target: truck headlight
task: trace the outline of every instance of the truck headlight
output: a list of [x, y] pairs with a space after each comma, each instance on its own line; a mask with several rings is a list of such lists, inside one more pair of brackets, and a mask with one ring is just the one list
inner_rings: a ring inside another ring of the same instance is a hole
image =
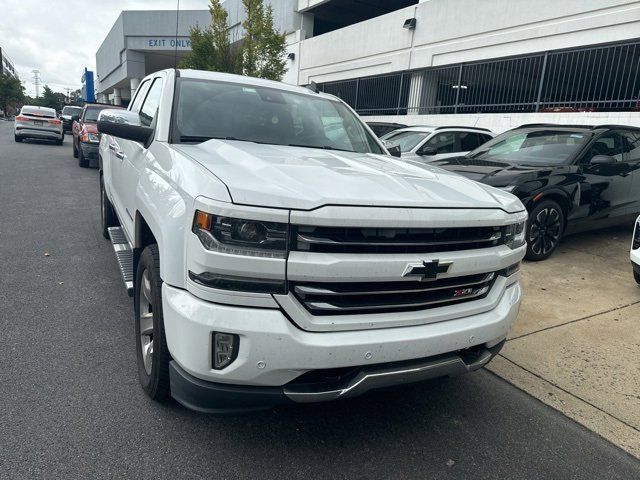
[[505, 244], [512, 249], [518, 248], [525, 244], [526, 240], [525, 238], [526, 234], [526, 220], [518, 223], [512, 224], [505, 227]]
[[195, 214], [192, 230], [198, 237], [205, 248], [212, 250], [230, 254], [276, 258], [285, 258], [287, 253], [288, 224], [281, 223], [249, 220], [218, 216], [197, 210]]

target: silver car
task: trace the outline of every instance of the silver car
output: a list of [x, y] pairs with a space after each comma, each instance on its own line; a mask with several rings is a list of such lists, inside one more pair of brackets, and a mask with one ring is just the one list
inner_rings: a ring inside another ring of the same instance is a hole
[[14, 133], [16, 142], [20, 142], [24, 139], [29, 138], [55, 140], [58, 145], [62, 145], [64, 140], [63, 122], [59, 119], [55, 110], [51, 108], [25, 105], [15, 119]]
[[446, 127], [417, 126], [398, 129], [380, 137], [387, 147], [406, 160], [414, 160], [426, 163], [450, 157], [462, 156], [493, 138], [494, 134], [487, 129], [471, 127]]

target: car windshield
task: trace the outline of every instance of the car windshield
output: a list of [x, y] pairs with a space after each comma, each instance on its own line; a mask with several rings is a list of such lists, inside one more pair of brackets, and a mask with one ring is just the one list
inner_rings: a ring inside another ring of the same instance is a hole
[[540, 164], [551, 165], [564, 163], [590, 138], [590, 134], [582, 131], [544, 129], [531, 131], [511, 131], [502, 134], [468, 154], [467, 157], [488, 160], [501, 160], [521, 164]]
[[174, 141], [198, 143], [212, 139], [237, 140], [276, 145], [284, 145], [368, 153], [383, 153], [382, 149], [367, 131], [359, 119], [341, 102], [318, 95], [311, 95], [258, 86], [181, 78], [179, 82], [177, 106], [175, 110], [175, 134]]
[[403, 131], [401, 132], [391, 132], [381, 138], [385, 141], [387, 147], [399, 146], [402, 152], [408, 152], [412, 150], [431, 133], [427, 132], [409, 131]]
[[86, 123], [87, 122], [97, 122], [99, 114], [103, 109], [107, 108], [109, 107], [105, 107], [99, 108], [94, 107], [92, 108], [88, 108], [85, 113], [83, 121]]
[[75, 107], [65, 106], [62, 111], [63, 116], [64, 115], [78, 115], [81, 113], [82, 109], [81, 107]]

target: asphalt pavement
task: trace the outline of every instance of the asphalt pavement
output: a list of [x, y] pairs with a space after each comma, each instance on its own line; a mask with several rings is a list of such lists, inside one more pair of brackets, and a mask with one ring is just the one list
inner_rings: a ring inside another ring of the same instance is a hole
[[79, 168], [72, 155], [69, 135], [63, 146], [43, 142], [13, 143], [13, 123], [0, 121], [0, 478], [230, 478], [468, 479], [640, 479], [640, 462], [588, 430], [485, 370], [462, 377], [378, 392], [356, 399], [333, 403], [284, 407], [245, 415], [211, 416], [191, 412], [173, 402], [161, 406], [148, 399], [137, 384], [132, 300], [126, 295], [109, 242], [100, 237], [99, 223], [98, 171]]

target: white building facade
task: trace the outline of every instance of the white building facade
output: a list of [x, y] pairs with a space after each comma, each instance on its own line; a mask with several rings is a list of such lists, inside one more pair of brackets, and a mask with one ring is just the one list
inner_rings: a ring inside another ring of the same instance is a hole
[[[409, 124], [460, 124], [482, 126], [501, 131], [523, 122], [624, 123], [640, 125], [640, 1], [618, 0], [424, 0], [267, 0], [273, 7], [276, 27], [286, 35], [288, 46], [288, 71], [282, 81], [302, 85], [315, 82], [321, 90], [340, 96], [364, 116]], [[98, 53], [99, 92], [129, 86], [129, 92], [142, 75], [141, 58], [159, 47], [147, 45], [151, 38], [175, 35], [175, 12], [123, 12]], [[228, 11], [232, 40], [241, 40], [244, 15], [240, 0], [226, 0], [223, 4]], [[208, 11], [181, 13], [180, 38], [187, 39], [189, 25], [209, 23]], [[146, 74], [161, 63], [145, 60]], [[110, 39], [115, 30], [118, 41], [113, 45]], [[108, 62], [100, 58], [111, 48]]]

